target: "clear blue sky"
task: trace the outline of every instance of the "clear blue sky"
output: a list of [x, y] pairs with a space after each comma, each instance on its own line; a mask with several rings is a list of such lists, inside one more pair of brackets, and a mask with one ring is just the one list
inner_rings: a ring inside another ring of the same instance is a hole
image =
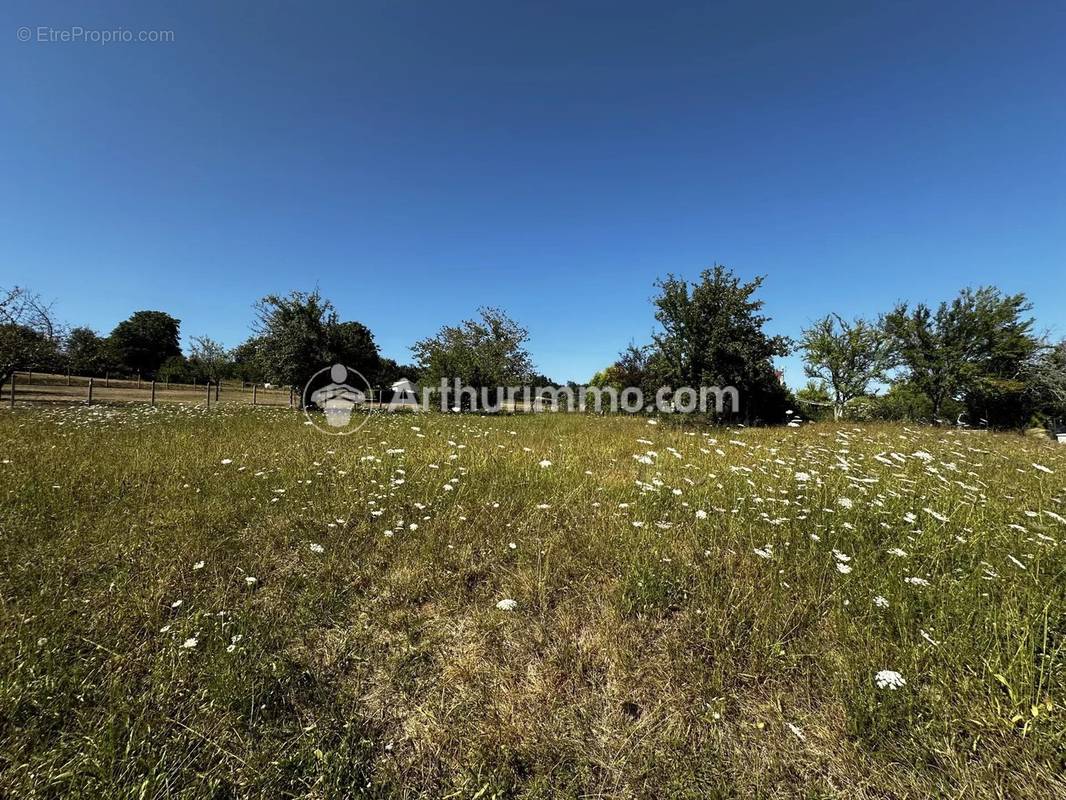
[[[691, 276], [717, 260], [746, 276], [767, 275], [763, 296], [774, 332], [792, 334], [826, 311], [875, 316], [900, 298], [938, 302], [964, 286], [986, 283], [1031, 294], [1040, 325], [1066, 335], [1066, 4], [1060, 2], [602, 3], [430, 2], [6, 2], [0, 10], [0, 285], [26, 284], [55, 302], [60, 318], [106, 332], [135, 309], [163, 309], [181, 319], [184, 337], [206, 333], [232, 346], [245, 339], [257, 296], [318, 285], [345, 317], [369, 324], [385, 354], [405, 362], [411, 342], [488, 304], [502, 306], [529, 328], [536, 365], [555, 378], [585, 380], [630, 341], [649, 339], [653, 280], [670, 271]], [[19, 27], [88, 28], [174, 31], [172, 44], [19, 42]], [[798, 358], [784, 363], [790, 383], [803, 382]]]

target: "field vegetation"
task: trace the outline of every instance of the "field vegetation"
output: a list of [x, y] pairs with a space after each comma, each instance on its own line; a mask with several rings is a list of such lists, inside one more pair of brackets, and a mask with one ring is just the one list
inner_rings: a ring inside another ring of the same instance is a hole
[[0, 414], [0, 795], [11, 797], [871, 797], [1051, 797], [1065, 794], [1066, 452], [1051, 443], [1013, 435], [895, 425], [812, 424], [793, 429], [700, 428], [641, 418], [555, 414], [485, 417], [463, 414], [377, 414], [353, 437], [325, 437], [293, 410], [229, 405], [210, 409], [183, 405], [20, 408]]

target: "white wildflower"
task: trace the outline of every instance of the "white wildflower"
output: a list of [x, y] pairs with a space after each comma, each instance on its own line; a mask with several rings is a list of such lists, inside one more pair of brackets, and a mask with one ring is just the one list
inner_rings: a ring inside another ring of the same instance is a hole
[[900, 673], [892, 670], [880, 670], [874, 677], [876, 686], [881, 689], [885, 689], [896, 690], [906, 685], [906, 681]]
[[508, 612], [513, 611], [517, 608], [517, 601], [513, 599], [507, 598], [499, 601], [496, 605], [497, 609]]

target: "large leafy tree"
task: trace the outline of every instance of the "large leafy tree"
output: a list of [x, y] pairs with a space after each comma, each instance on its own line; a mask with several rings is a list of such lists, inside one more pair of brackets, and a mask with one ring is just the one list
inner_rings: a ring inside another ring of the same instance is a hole
[[179, 343], [180, 333], [180, 321], [165, 312], [150, 310], [136, 312], [115, 327], [109, 338], [109, 346], [119, 369], [147, 376], [153, 376], [162, 364], [170, 358], [182, 354]]
[[86, 376], [96, 376], [101, 374], [109, 367], [109, 348], [107, 340], [88, 327], [76, 327], [71, 330], [66, 339], [64, 349], [67, 369], [73, 374]]
[[954, 399], [964, 400], [972, 416], [981, 416], [993, 424], [1009, 424], [1024, 416], [1019, 404], [1025, 388], [1020, 379], [1022, 367], [1036, 350], [1038, 343], [1031, 333], [1033, 320], [1024, 316], [1032, 308], [1024, 294], [1004, 295], [993, 286], [975, 289], [965, 289], [950, 303], [942, 302], [935, 312], [923, 303], [911, 309], [904, 302], [882, 319], [882, 326], [889, 339], [895, 364], [903, 369], [907, 380], [930, 399], [934, 418], [939, 419], [947, 401]]
[[659, 295], [653, 299], [661, 332], [654, 336], [656, 371], [663, 381], [674, 387], [735, 386], [740, 394], [741, 412], [746, 419], [782, 420], [787, 403], [785, 389], [773, 365], [773, 357], [787, 355], [792, 344], [787, 337], [768, 335], [764, 329], [769, 318], [761, 314], [763, 301], [753, 298], [764, 278], [742, 283], [727, 267], [717, 265], [702, 272], [698, 281], [692, 283], [672, 275], [658, 282]]
[[437, 385], [442, 378], [449, 381], [457, 380], [462, 384], [476, 389], [515, 386], [528, 382], [534, 373], [532, 359], [525, 347], [528, 331], [498, 308], [484, 307], [479, 309], [479, 318], [465, 320], [454, 326], [444, 326], [433, 336], [418, 341], [411, 349], [424, 381]]
[[0, 289], [0, 389], [8, 382], [16, 370], [50, 366], [56, 359], [60, 336], [59, 328], [53, 319], [50, 307], [35, 294], [21, 287], [14, 287], [6, 290]]
[[830, 314], [803, 330], [799, 346], [804, 353], [806, 377], [823, 381], [832, 392], [832, 404], [834, 419], [840, 419], [848, 402], [865, 394], [871, 382], [882, 379], [890, 363], [887, 338], [879, 327], [860, 319], [849, 322], [838, 315]]
[[311, 293], [295, 291], [286, 296], [270, 295], [263, 298], [256, 306], [258, 317], [254, 335], [238, 354], [241, 359], [253, 358], [259, 364], [258, 371], [267, 380], [301, 390], [313, 375], [324, 368], [338, 363], [362, 373], [371, 384], [377, 380], [381, 359], [371, 331], [361, 323], [341, 321], [332, 303], [315, 290]]

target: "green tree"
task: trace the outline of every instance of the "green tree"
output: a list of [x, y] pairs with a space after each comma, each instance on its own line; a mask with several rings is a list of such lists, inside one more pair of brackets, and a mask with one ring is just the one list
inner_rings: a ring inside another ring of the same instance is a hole
[[800, 408], [801, 416], [810, 420], [819, 421], [827, 418], [835, 409], [830, 395], [829, 388], [825, 382], [811, 380], [802, 388], [795, 393], [796, 400]]
[[662, 371], [661, 358], [651, 345], [639, 346], [631, 342], [619, 355], [614, 363], [595, 374], [588, 384], [598, 388], [612, 388], [620, 393], [625, 389], [631, 387], [639, 389], [647, 399], [651, 399], [661, 384], [659, 376]]
[[129, 373], [137, 373], [151, 378], [166, 360], [181, 353], [179, 342], [181, 321], [162, 311], [145, 310], [135, 312], [126, 320], [118, 324], [109, 337], [109, 344], [118, 368]]
[[232, 373], [233, 359], [231, 353], [220, 343], [208, 337], [203, 337], [193, 337], [191, 350], [187, 361], [189, 371], [199, 380], [217, 383]]
[[252, 383], [264, 383], [272, 380], [271, 376], [266, 372], [259, 352], [260, 342], [258, 337], [253, 336], [233, 349], [231, 354], [233, 362], [232, 367], [234, 377]]
[[259, 301], [256, 307], [258, 316], [254, 337], [241, 352], [241, 358], [251, 357], [258, 362], [258, 368], [265, 379], [301, 391], [311, 377], [324, 368], [337, 363], [358, 371], [372, 384], [377, 378], [381, 361], [370, 329], [358, 322], [341, 322], [332, 303], [316, 291], [310, 293], [295, 291], [286, 296], [270, 295]]
[[620, 392], [626, 387], [624, 380], [623, 372], [617, 364], [613, 364], [605, 368], [596, 372], [589, 381], [589, 386], [600, 388], [612, 388]]
[[833, 414], [835, 419], [842, 419], [847, 402], [865, 395], [871, 382], [883, 379], [890, 362], [887, 338], [879, 327], [860, 319], [849, 322], [838, 315], [830, 314], [803, 330], [799, 346], [804, 353], [806, 376], [824, 382], [832, 392]]
[[349, 321], [327, 325], [327, 352], [332, 356], [334, 363], [341, 363], [360, 372], [372, 383], [381, 383], [382, 364], [379, 352], [371, 332], [366, 326], [359, 322]]
[[[892, 383], [885, 394], [876, 399], [876, 414], [879, 419], [897, 421], [928, 421], [933, 418], [932, 403], [928, 396], [914, 384], [906, 380], [899, 380]], [[944, 411], [958, 410], [958, 407], [954, 408], [945, 407]]]
[[791, 343], [787, 337], [767, 335], [764, 328], [769, 319], [760, 313], [764, 302], [753, 298], [763, 281], [762, 276], [744, 284], [726, 267], [718, 265], [702, 272], [699, 281], [691, 283], [671, 275], [655, 284], [660, 293], [653, 301], [662, 331], [654, 336], [656, 377], [674, 387], [734, 386], [739, 391], [742, 415], [749, 420], [781, 421], [787, 404], [787, 392], [773, 365], [773, 357], [788, 355]]
[[416, 365], [410, 364], [400, 364], [393, 359], [389, 358], [382, 358], [379, 373], [378, 379], [382, 385], [389, 386], [402, 379], [407, 379], [417, 383], [421, 378], [421, 371]]
[[1043, 345], [1029, 360], [1024, 366], [1021, 373], [1027, 398], [1033, 410], [1042, 417], [1060, 422], [1066, 418], [1066, 339], [1054, 345]]
[[894, 363], [903, 369], [906, 379], [930, 399], [934, 419], [940, 419], [946, 403], [953, 399], [964, 400], [973, 416], [983, 415], [992, 424], [1010, 424], [1018, 409], [1011, 410], [1012, 397], [1020, 399], [1024, 386], [1017, 378], [1024, 364], [1037, 349], [1037, 342], [1031, 334], [1032, 319], [1023, 317], [1031, 308], [1024, 294], [1003, 295], [994, 286], [975, 289], [965, 289], [950, 303], [942, 302], [934, 313], [926, 304], [918, 304], [912, 311], [904, 302], [882, 319], [882, 327], [889, 339]]
[[107, 340], [88, 327], [77, 327], [72, 329], [66, 339], [64, 349], [67, 369], [73, 374], [86, 376], [99, 376], [109, 367], [109, 349]]
[[51, 313], [50, 307], [41, 300], [39, 296], [21, 287], [15, 287], [0, 291], [0, 390], [8, 382], [15, 371], [22, 369], [44, 368], [57, 362], [60, 333]]
[[527, 383], [533, 374], [533, 361], [524, 346], [529, 332], [499, 309], [485, 306], [479, 309], [480, 319], [465, 320], [454, 326], [444, 326], [434, 336], [420, 340], [411, 348], [424, 380], [435, 386], [443, 379], [450, 381], [458, 380], [462, 384], [476, 389], [515, 386]]
[[157, 380], [179, 383], [190, 383], [193, 379], [193, 375], [188, 362], [184, 355], [179, 354], [169, 358], [161, 364], [155, 375]]

